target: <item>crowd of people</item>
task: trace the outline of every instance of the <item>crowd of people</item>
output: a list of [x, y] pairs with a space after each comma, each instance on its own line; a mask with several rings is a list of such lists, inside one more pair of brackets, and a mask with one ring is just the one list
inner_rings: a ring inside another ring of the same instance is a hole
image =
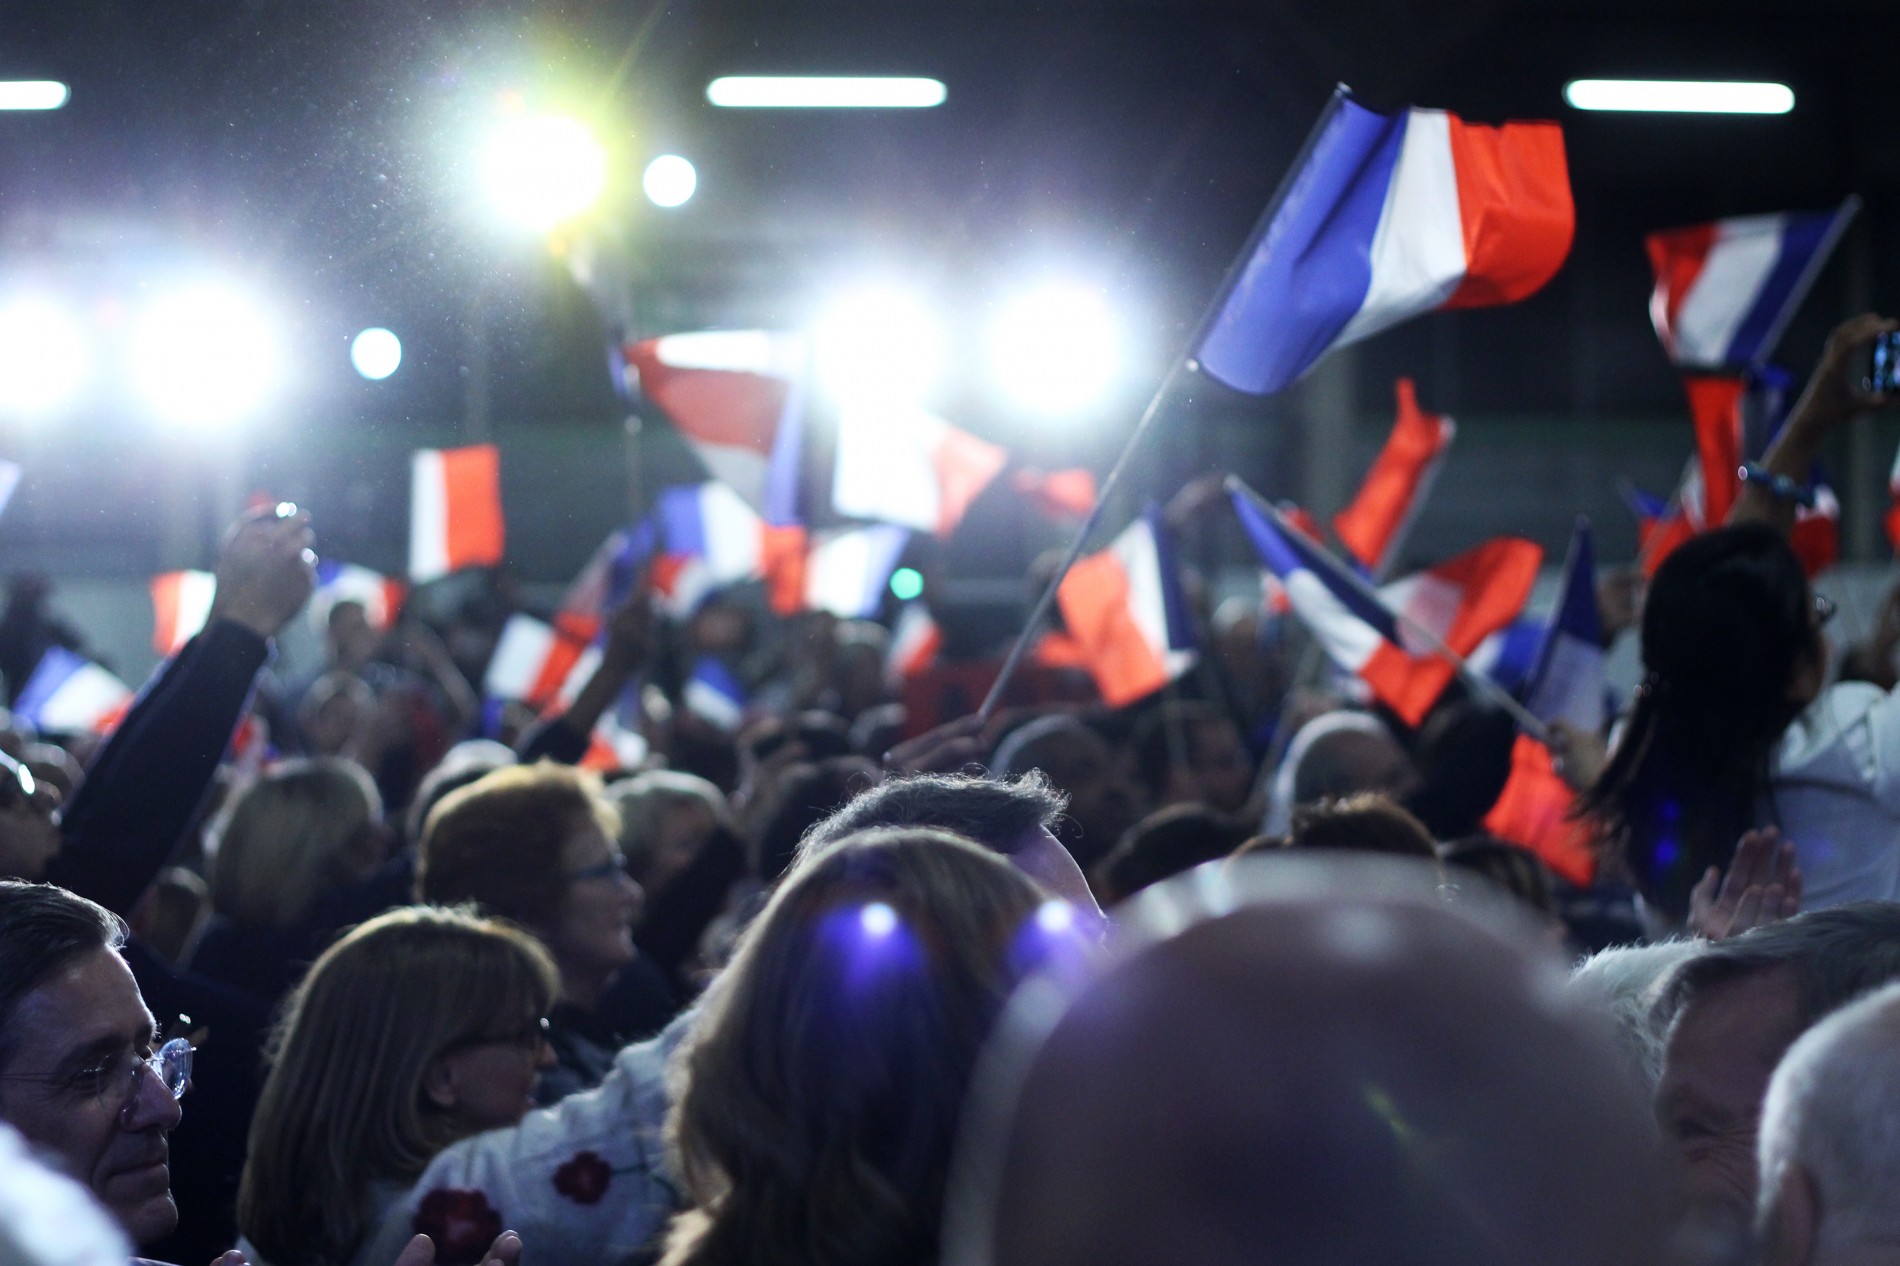
[[[205, 629], [164, 664], [105, 738], [0, 730], [0, 1260], [335, 1266], [621, 1262], [687, 1266], [1040, 1266], [1188, 1263], [1862, 1264], [1900, 1254], [1900, 708], [1891, 628], [1860, 647], [1829, 647], [1827, 615], [1789, 545], [1790, 501], [1827, 435], [1878, 400], [1853, 390], [1845, 366], [1889, 320], [1846, 323], [1728, 522], [1680, 546], [1648, 582], [1635, 617], [1645, 677], [1605, 733], [1558, 732], [1558, 766], [1597, 845], [1596, 879], [1581, 885], [1483, 826], [1511, 766], [1513, 720], [1455, 685], [1416, 729], [1354, 695], [1343, 678], [1300, 677], [1266, 608], [1202, 610], [1203, 664], [1156, 696], [1117, 710], [1088, 699], [1087, 678], [1046, 663], [992, 716], [960, 707], [971, 664], [929, 681], [886, 674], [886, 630], [812, 615], [766, 635], [758, 609], [718, 594], [673, 625], [638, 590], [607, 620], [598, 668], [570, 704], [538, 717], [483, 706], [468, 627], [432, 629], [413, 614], [380, 631], [351, 600], [325, 610], [326, 664], [300, 679], [276, 670], [271, 643], [311, 600], [315, 527], [303, 512], [257, 510], [230, 532]], [[678, 667], [714, 656], [754, 687], [736, 728], [695, 710]], [[632, 698], [645, 755], [601, 770], [595, 723]], [[27, 614], [0, 623], [6, 649], [74, 637]]]

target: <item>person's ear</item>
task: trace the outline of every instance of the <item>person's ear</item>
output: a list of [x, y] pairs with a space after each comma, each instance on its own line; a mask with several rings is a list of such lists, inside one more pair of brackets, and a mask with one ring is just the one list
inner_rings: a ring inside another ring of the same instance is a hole
[[444, 1056], [431, 1061], [425, 1070], [422, 1082], [422, 1090], [427, 1099], [436, 1106], [445, 1110], [454, 1110], [459, 1104], [452, 1066]]

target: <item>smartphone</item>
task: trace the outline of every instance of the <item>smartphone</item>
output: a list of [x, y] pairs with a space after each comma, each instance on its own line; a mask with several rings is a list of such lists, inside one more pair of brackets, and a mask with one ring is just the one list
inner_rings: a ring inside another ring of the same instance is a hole
[[1880, 334], [1872, 343], [1864, 372], [1861, 376], [1858, 386], [1863, 394], [1889, 394], [1900, 390], [1900, 331]]

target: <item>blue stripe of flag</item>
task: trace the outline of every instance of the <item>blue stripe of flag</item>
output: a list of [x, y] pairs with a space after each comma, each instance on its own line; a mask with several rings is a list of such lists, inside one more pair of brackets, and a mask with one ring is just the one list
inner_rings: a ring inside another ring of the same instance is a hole
[[1347, 611], [1396, 645], [1402, 644], [1397, 622], [1390, 611], [1371, 597], [1342, 570], [1296, 532], [1283, 531], [1274, 520], [1253, 504], [1245, 492], [1234, 491], [1231, 497], [1244, 527], [1266, 566], [1285, 582], [1296, 572], [1305, 571], [1323, 583]]
[[704, 557], [708, 552], [704, 519], [701, 511], [700, 488], [696, 485], [663, 488], [656, 499], [655, 515], [666, 550], [671, 554]]
[[1726, 352], [1725, 363], [1735, 365], [1754, 364], [1765, 350], [1762, 345], [1769, 334], [1774, 330], [1815, 254], [1823, 245], [1836, 212], [1790, 214], [1782, 225], [1776, 262], [1758, 292], [1755, 303], [1736, 331]]

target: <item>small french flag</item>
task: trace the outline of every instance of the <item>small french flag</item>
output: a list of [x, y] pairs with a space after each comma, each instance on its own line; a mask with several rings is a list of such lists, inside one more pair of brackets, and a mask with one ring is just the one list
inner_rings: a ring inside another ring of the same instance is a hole
[[639, 566], [652, 555], [656, 533], [650, 520], [643, 520], [633, 526], [615, 529], [596, 549], [563, 596], [556, 618], [556, 625], [573, 636], [589, 640], [595, 637], [608, 613], [623, 602], [632, 590]]
[[894, 525], [878, 524], [816, 533], [803, 565], [802, 608], [828, 612], [842, 619], [863, 619], [876, 614], [895, 567], [910, 539], [910, 531]]
[[654, 511], [662, 554], [656, 565], [652, 583], [674, 613], [690, 612], [707, 593], [720, 587], [751, 579], [795, 578], [806, 548], [805, 530], [795, 526], [770, 526], [727, 484], [717, 481], [661, 490]]
[[1746, 368], [1763, 364], [1859, 206], [1859, 198], [1849, 197], [1838, 209], [1827, 212], [1771, 214], [1727, 219], [1649, 234], [1645, 243], [1656, 280], [1649, 305], [1652, 322], [1673, 363], [1697, 368]]
[[1595, 877], [1597, 861], [1590, 827], [1571, 816], [1576, 796], [1556, 772], [1550, 748], [1529, 734], [1517, 735], [1511, 757], [1511, 771], [1503, 791], [1481, 822], [1487, 833], [1532, 851], [1564, 881], [1586, 887]]
[[385, 630], [395, 622], [406, 594], [406, 587], [402, 582], [357, 565], [322, 559], [317, 565], [312, 610], [323, 618], [338, 602], [355, 602], [363, 607], [367, 621], [376, 630]]
[[1281, 391], [1334, 348], [1351, 344], [1428, 310], [1503, 305], [1529, 297], [1554, 276], [1569, 252], [1575, 221], [1561, 130], [1552, 122], [1510, 122], [1499, 127], [1475, 126], [1443, 111], [1413, 108], [1388, 116], [1360, 107], [1343, 88], [1336, 92], [1275, 202], [1254, 232], [1233, 282], [1219, 300], [1194, 355], [1207, 374], [1237, 390], [1259, 394]]
[[601, 651], [582, 640], [561, 633], [548, 623], [520, 613], [507, 620], [484, 674], [483, 690], [491, 698], [518, 700], [537, 710], [572, 701], [600, 663]]
[[153, 647], [160, 656], [172, 655], [204, 627], [215, 597], [216, 577], [211, 571], [181, 570], [152, 577], [149, 586], [154, 612]]
[[1173, 548], [1157, 507], [1151, 506], [1104, 550], [1077, 561], [1056, 592], [1064, 623], [1105, 703], [1118, 708], [1152, 693], [1187, 672], [1197, 660], [1194, 639], [1185, 599], [1181, 592]]
[[802, 336], [758, 330], [680, 333], [631, 344], [624, 349], [625, 360], [635, 373], [640, 390], [662, 410], [712, 474], [732, 489], [767, 522], [780, 525], [794, 522], [802, 437], [802, 417], [807, 348]]
[[501, 502], [499, 451], [493, 444], [458, 448], [417, 450], [413, 455], [409, 572], [412, 582], [425, 583], [464, 568], [495, 565], [503, 559], [504, 527]]
[[980, 439], [917, 407], [895, 405], [886, 407], [855, 406], [840, 412], [832, 496], [834, 509], [843, 516], [889, 523], [948, 537], [974, 501], [1002, 471], [1008, 459], [1004, 449]]
[[1427, 413], [1418, 404], [1413, 380], [1401, 377], [1396, 383], [1397, 415], [1392, 431], [1351, 504], [1333, 518], [1334, 530], [1344, 548], [1375, 578], [1384, 574], [1426, 500], [1457, 431], [1451, 418]]
[[28, 720], [41, 732], [53, 734], [76, 734], [100, 732], [121, 715], [133, 696], [131, 688], [103, 667], [65, 648], [54, 647], [47, 650], [15, 699], [12, 711]]
[[1577, 519], [1565, 561], [1558, 604], [1550, 619], [1523, 695], [1527, 708], [1545, 722], [1561, 720], [1585, 733], [1601, 733], [1606, 719], [1605, 680], [1605, 653], [1602, 646], [1602, 623], [1597, 603], [1594, 546], [1588, 519]]
[[683, 690], [683, 701], [688, 709], [723, 731], [734, 732], [741, 727], [747, 705], [747, 694], [741, 682], [722, 662], [710, 656], [702, 656], [695, 664]]
[[892, 628], [886, 660], [886, 675], [889, 680], [901, 682], [916, 676], [935, 663], [942, 649], [943, 639], [942, 631], [924, 604], [914, 600], [903, 607]]
[[1532, 590], [1542, 553], [1532, 541], [1498, 537], [1429, 570], [1374, 591], [1309, 540], [1288, 529], [1241, 487], [1231, 497], [1246, 531], [1266, 566], [1278, 576], [1291, 606], [1329, 658], [1367, 683], [1373, 694], [1409, 724], [1418, 726], [1458, 670], [1406, 627], [1406, 620], [1428, 631], [1459, 656], [1470, 658], [1487, 637], [1503, 629], [1520, 613]]

